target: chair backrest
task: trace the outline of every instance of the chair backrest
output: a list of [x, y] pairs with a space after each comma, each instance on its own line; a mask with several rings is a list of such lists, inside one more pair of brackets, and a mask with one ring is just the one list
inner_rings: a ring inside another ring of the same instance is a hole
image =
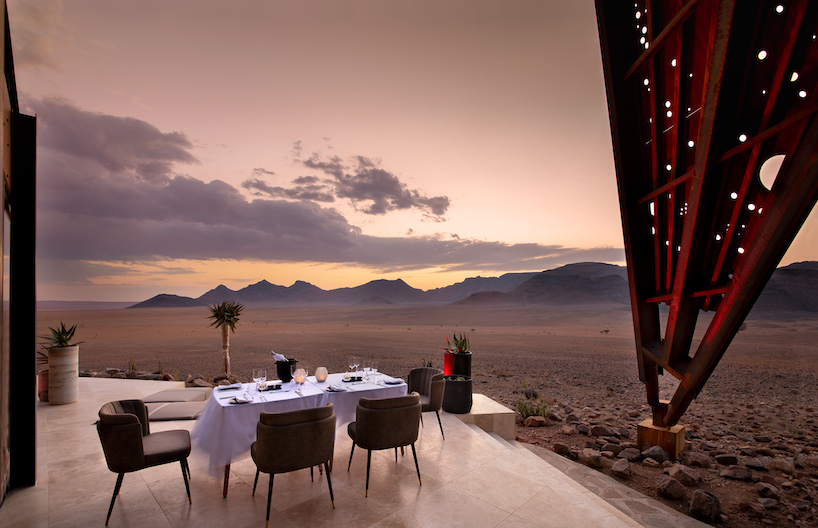
[[259, 469], [267, 473], [282, 473], [322, 464], [332, 458], [334, 448], [336, 416], [334, 412], [334, 407], [331, 403], [326, 406], [279, 413], [270, 413], [262, 412], [257, 427], [257, 441], [254, 458]]
[[405, 396], [377, 399], [361, 398], [356, 409], [356, 420], [355, 443], [364, 449], [386, 449], [408, 445], [413, 443], [417, 440], [420, 420], [421, 406], [417, 392]]
[[407, 380], [408, 390], [411, 392], [416, 392], [421, 395], [429, 397], [429, 410], [441, 410], [445, 387], [444, 372], [439, 369], [428, 367], [420, 367], [411, 370]]
[[109, 469], [114, 472], [119, 473], [139, 470], [145, 467], [145, 460], [143, 448], [142, 437], [150, 433], [147, 416], [147, 410], [142, 400], [123, 400], [106, 403], [99, 411], [99, 420], [97, 424], [98, 433]]

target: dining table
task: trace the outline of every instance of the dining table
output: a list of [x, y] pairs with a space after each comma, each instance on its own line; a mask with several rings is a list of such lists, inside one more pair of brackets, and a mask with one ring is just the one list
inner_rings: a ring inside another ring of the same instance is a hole
[[322, 406], [333, 403], [336, 416], [336, 429], [355, 420], [356, 408], [360, 398], [383, 398], [407, 395], [407, 385], [404, 380], [378, 372], [363, 379], [344, 373], [330, 373], [324, 381], [317, 381], [315, 376], [310, 376], [300, 385], [290, 382], [272, 381], [267, 384], [268, 390], [258, 391], [254, 382], [215, 387], [191, 432], [191, 441], [195, 449], [205, 451], [209, 458], [208, 473], [217, 477], [223, 470], [224, 478], [223, 494], [226, 498], [231, 463], [245, 459], [249, 455], [250, 447], [256, 439], [256, 427], [262, 412], [276, 413]]

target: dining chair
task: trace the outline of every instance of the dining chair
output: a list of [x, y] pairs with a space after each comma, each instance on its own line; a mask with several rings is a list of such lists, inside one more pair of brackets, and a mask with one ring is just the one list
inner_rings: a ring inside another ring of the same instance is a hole
[[[416, 392], [420, 395], [421, 413], [435, 411], [442, 435], [445, 440], [445, 438], [439, 413], [442, 406], [445, 386], [444, 374], [442, 370], [429, 367], [420, 367], [411, 370], [407, 379], [408, 392]], [[421, 424], [423, 423], [422, 414], [421, 415]]]
[[125, 473], [137, 471], [145, 468], [173, 462], [180, 462], [189, 503], [192, 504], [189, 483], [190, 471], [187, 459], [191, 450], [190, 433], [186, 430], [174, 430], [154, 433], [150, 433], [147, 408], [142, 400], [122, 400], [107, 403], [101, 407], [98, 414], [97, 429], [109, 470], [118, 474], [105, 523], [107, 527], [117, 497], [121, 487]]
[[329, 462], [333, 455], [335, 436], [335, 425], [336, 417], [333, 404], [329, 402], [326, 406], [276, 413], [261, 412], [257, 428], [257, 439], [251, 446], [251, 456], [257, 467], [253, 489], [254, 496], [260, 471], [270, 474], [267, 501], [266, 527], [269, 523], [274, 475], [309, 468], [318, 465], [323, 465], [333, 508], [335, 507], [330, 475]]
[[405, 396], [378, 399], [360, 398], [356, 410], [356, 421], [348, 424], [348, 433], [353, 442], [348, 467], [349, 472], [356, 444], [367, 451], [366, 497], [368, 493], [372, 450], [394, 449], [397, 461], [397, 448], [411, 445], [419, 482], [422, 486], [415, 445], [418, 435], [421, 410], [420, 397], [416, 392]]

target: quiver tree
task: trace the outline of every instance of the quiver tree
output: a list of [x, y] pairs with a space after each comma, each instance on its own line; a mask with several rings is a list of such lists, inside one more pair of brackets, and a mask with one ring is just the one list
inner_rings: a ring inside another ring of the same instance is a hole
[[234, 301], [223, 301], [222, 303], [209, 307], [211, 314], [209, 318], [213, 320], [210, 326], [214, 326], [221, 329], [222, 335], [223, 363], [223, 370], [226, 375], [230, 377], [229, 334], [229, 330], [234, 332], [236, 324], [238, 323], [240, 314], [244, 307], [241, 304]]

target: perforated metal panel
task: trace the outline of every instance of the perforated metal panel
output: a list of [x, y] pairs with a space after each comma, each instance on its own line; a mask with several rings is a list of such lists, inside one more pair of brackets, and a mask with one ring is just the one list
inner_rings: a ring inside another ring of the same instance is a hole
[[[605, 75], [627, 261], [640, 379], [645, 383], [655, 426], [675, 425], [706, 382], [818, 198], [818, 123], [814, 120], [818, 104], [818, 2], [798, 1], [595, 1]], [[665, 370], [680, 380], [669, 406], [659, 402], [658, 377]], [[715, 311], [699, 343], [693, 340], [697, 320], [703, 311]]]

